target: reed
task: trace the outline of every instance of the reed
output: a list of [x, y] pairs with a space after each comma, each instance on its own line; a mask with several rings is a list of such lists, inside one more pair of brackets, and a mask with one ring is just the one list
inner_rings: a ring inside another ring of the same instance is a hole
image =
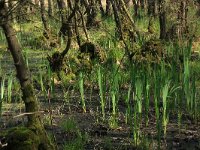
[[84, 93], [84, 79], [83, 74], [81, 71], [79, 74], [79, 88], [81, 96], [81, 102], [83, 111], [86, 112], [85, 98]]

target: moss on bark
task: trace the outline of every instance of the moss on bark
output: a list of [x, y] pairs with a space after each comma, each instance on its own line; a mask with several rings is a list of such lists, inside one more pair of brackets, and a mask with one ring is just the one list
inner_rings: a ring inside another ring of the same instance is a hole
[[52, 147], [49, 146], [48, 139], [46, 139], [42, 130], [34, 130], [29, 128], [23, 127], [16, 127], [18, 128], [14, 128], [8, 131], [8, 133], [6, 137], [8, 146], [4, 148], [6, 149], [4, 150], [49, 150], [53, 149], [53, 145], [51, 143]]

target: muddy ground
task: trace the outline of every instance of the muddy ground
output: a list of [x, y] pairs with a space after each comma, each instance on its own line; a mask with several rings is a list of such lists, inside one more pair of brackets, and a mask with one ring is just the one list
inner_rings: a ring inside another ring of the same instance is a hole
[[[39, 86], [35, 85], [36, 88], [35, 93], [41, 106], [41, 116], [47, 130], [51, 134], [59, 149], [63, 150], [63, 145], [68, 141], [72, 139], [77, 135], [64, 131], [61, 126], [62, 122], [70, 118], [74, 119], [79, 129], [82, 134], [87, 134], [87, 138], [84, 147], [85, 150], [98, 150], [102, 149], [105, 150], [109, 149], [116, 150], [123, 150], [146, 149], [153, 150], [158, 148], [156, 128], [154, 106], [151, 107], [149, 115], [149, 125], [146, 127], [143, 120], [140, 127], [143, 138], [143, 142], [139, 143], [140, 147], [136, 148], [133, 144], [133, 137], [132, 126], [126, 124], [125, 119], [125, 111], [126, 107], [124, 102], [120, 99], [118, 109], [117, 127], [112, 128], [108, 125], [112, 108], [106, 107], [106, 118], [103, 122], [101, 115], [100, 100], [98, 88], [93, 88], [93, 93], [91, 96], [90, 90], [85, 91], [86, 103], [86, 113], [84, 113], [80, 102], [80, 93], [69, 88], [68, 103], [64, 97], [64, 95], [61, 87], [58, 83], [55, 88], [55, 98], [50, 97], [50, 101], [46, 100], [43, 95]], [[167, 134], [165, 138], [162, 135], [161, 142], [161, 149], [174, 150], [200, 150], [200, 120], [194, 122], [193, 119], [183, 113], [181, 125], [179, 128], [177, 121], [177, 116], [172, 113], [170, 116], [167, 128]], [[24, 108], [23, 104], [15, 103], [14, 102], [10, 104], [3, 103], [3, 112], [2, 117], [0, 120], [0, 133], [12, 127], [25, 124], [27, 118], [23, 115], [19, 115], [24, 112]], [[2, 69], [7, 75], [15, 69], [11, 58], [8, 52], [6, 52], [1, 58]], [[35, 52], [29, 53], [29, 59], [30, 69], [33, 74], [33, 76], [38, 74], [37, 64], [41, 64], [41, 58], [36, 57], [32, 58], [33, 55], [37, 56], [40, 52]], [[5, 141], [2, 135], [0, 138], [1, 142]], [[50, 114], [52, 118], [48, 123]]]

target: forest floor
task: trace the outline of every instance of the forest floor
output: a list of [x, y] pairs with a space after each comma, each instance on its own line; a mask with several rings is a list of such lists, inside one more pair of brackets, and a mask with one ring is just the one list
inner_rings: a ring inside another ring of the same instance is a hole
[[[67, 101], [60, 84], [55, 86], [55, 96], [52, 98], [44, 100], [45, 98], [37, 84], [35, 84], [36, 89], [35, 93], [41, 106], [41, 116], [44, 123], [45, 127], [56, 143], [59, 149], [72, 149], [76, 150], [81, 149], [91, 150], [95, 149], [98, 150], [102, 149], [109, 150], [122, 150], [145, 149], [158, 149], [156, 123], [154, 108], [153, 104], [150, 109], [148, 126], [145, 126], [144, 120], [140, 127], [143, 137], [140, 138], [143, 140], [138, 142], [139, 147], [134, 147], [132, 130], [129, 125], [126, 124], [125, 119], [125, 103], [119, 99], [118, 108], [118, 116], [116, 125], [112, 125], [111, 116], [110, 116], [112, 108], [106, 108], [106, 116], [105, 120], [102, 120], [100, 109], [100, 99], [98, 89], [94, 87], [92, 96], [90, 91], [90, 87], [86, 85], [85, 95], [86, 107], [86, 111], [84, 114], [80, 100], [80, 93], [69, 88], [68, 93], [68, 97]], [[177, 123], [177, 117], [171, 113], [167, 127], [167, 134], [165, 138], [161, 137], [161, 149], [176, 150], [200, 150], [200, 120], [193, 122], [193, 119], [188, 116], [183, 114], [180, 127]], [[0, 133], [12, 127], [25, 124], [26, 120], [24, 115], [19, 115], [24, 113], [24, 107], [22, 103], [14, 103], [3, 103], [3, 112], [2, 117], [0, 120]], [[28, 53], [29, 65], [30, 63], [29, 69], [33, 72], [33, 76], [38, 75], [37, 67], [42, 61], [46, 55], [43, 55], [39, 57], [31, 57], [34, 56], [38, 56], [41, 51], [32, 51]], [[0, 59], [2, 69], [7, 73], [14, 71], [14, 66], [9, 53], [5, 51]], [[0, 136], [0, 141], [3, 141], [4, 136]]]
[[[136, 148], [133, 133], [134, 124], [126, 124], [126, 105], [123, 99], [119, 99], [117, 106], [118, 107], [116, 120], [114, 121], [112, 114], [112, 107], [110, 93], [106, 93], [108, 104], [105, 109], [106, 114], [104, 121], [102, 118], [100, 97], [99, 93], [98, 85], [93, 85], [93, 87], [89, 84], [84, 84], [84, 92], [86, 107], [86, 112], [83, 111], [81, 100], [81, 96], [77, 85], [73, 85], [73, 82], [65, 87], [60, 83], [55, 83], [55, 94], [51, 93], [49, 98], [47, 92], [49, 87], [47, 85], [46, 80], [44, 81], [46, 92], [42, 91], [40, 84], [40, 75], [47, 79], [47, 54], [51, 55], [53, 50], [40, 50], [40, 48], [50, 41], [42, 38], [42, 25], [40, 21], [36, 21], [32, 23], [22, 26], [22, 31], [17, 34], [20, 42], [23, 46], [23, 52], [31, 73], [35, 89], [35, 94], [40, 105], [41, 117], [45, 127], [51, 138], [60, 150], [102, 150], [127, 150], [142, 149], [151, 150], [158, 149], [158, 140], [155, 113], [155, 107], [153, 103], [153, 99], [151, 99], [150, 105], [148, 125], [145, 125], [145, 120], [142, 120], [140, 126], [140, 135]], [[10, 128], [23, 125], [27, 122], [23, 103], [21, 99], [20, 86], [15, 76], [15, 68], [9, 51], [5, 42], [0, 41], [0, 81], [2, 81], [2, 75], [9, 79], [9, 77], [14, 78], [13, 83], [12, 99], [11, 102], [3, 102], [2, 111], [2, 116], [0, 119], [0, 144], [6, 142], [2, 133], [6, 132]], [[167, 133], [165, 137], [162, 130], [160, 136], [161, 140], [160, 149], [165, 150], [200, 150], [200, 120], [196, 119], [196, 121], [185, 111], [187, 113], [183, 113], [179, 123], [178, 112], [170, 112], [169, 121], [167, 125]], [[88, 32], [91, 34], [90, 40], [95, 42], [97, 41], [106, 47], [106, 44], [110, 46], [111, 41], [117, 39], [111, 38], [115, 32], [109, 32], [114, 30], [113, 21], [108, 19], [109, 24], [103, 24], [102, 30], [92, 30]], [[144, 18], [138, 26], [145, 32], [147, 31], [148, 19]], [[199, 38], [192, 46], [200, 51]], [[127, 93], [128, 89], [125, 87], [120, 89], [120, 93]], [[121, 48], [120, 42], [115, 45], [114, 50]], [[16, 25], [16, 31], [20, 30], [21, 26]], [[53, 27], [58, 28], [57, 22], [55, 22]], [[72, 44], [74, 49], [78, 47], [78, 46]], [[6, 90], [8, 85], [7, 80], [6, 81]], [[55, 50], [65, 49], [62, 47], [60, 48]], [[200, 73], [200, 66], [197, 71]], [[146, 115], [142, 114], [142, 119]], [[34, 25], [34, 31], [30, 32], [33, 28]], [[105, 1], [103, 1], [103, 5], [105, 6]], [[199, 91], [199, 85], [196, 90]], [[200, 96], [198, 93], [197, 95], [198, 99]], [[120, 53], [119, 56], [124, 55]]]

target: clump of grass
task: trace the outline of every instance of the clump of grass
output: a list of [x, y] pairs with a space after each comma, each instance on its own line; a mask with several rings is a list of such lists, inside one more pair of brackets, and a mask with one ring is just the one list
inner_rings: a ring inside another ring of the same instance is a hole
[[78, 128], [77, 125], [76, 121], [72, 118], [67, 118], [69, 119], [65, 120], [61, 123], [61, 127], [64, 131], [69, 132], [76, 132]]
[[85, 150], [85, 145], [88, 140], [88, 136], [85, 132], [85, 134], [83, 134], [79, 131], [77, 131], [77, 135], [78, 134], [76, 139], [75, 139], [71, 141], [65, 142], [64, 146], [64, 150]]
[[61, 124], [61, 128], [66, 132], [69, 134], [72, 133], [74, 134], [73, 138], [68, 139], [70, 140], [65, 141], [64, 148], [64, 150], [83, 150], [85, 145], [88, 138], [88, 135], [85, 133], [81, 133], [79, 129], [78, 128], [76, 121], [72, 118], [68, 118], [70, 119], [64, 120]]

